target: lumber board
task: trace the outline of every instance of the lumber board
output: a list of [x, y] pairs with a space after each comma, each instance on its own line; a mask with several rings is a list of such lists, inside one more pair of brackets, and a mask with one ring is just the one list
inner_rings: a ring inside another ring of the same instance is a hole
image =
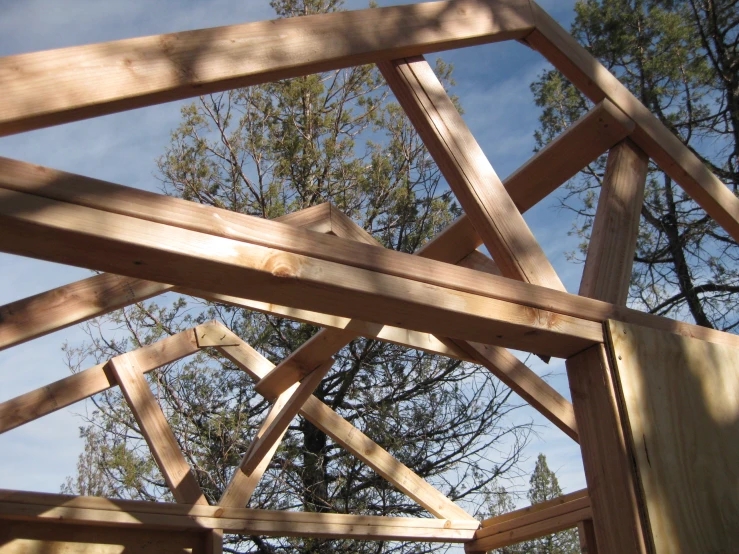
[[[578, 422], [584, 419], [597, 420], [597, 424], [589, 424], [583, 433], [582, 442], [583, 461], [593, 500], [593, 517], [596, 538], [603, 552], [617, 552], [631, 542], [631, 548], [642, 548], [643, 536], [638, 502], [633, 501], [639, 497], [630, 462], [628, 448], [617, 448], [612, 444], [606, 444], [599, 435], [621, 442], [623, 422], [612, 381], [612, 371], [603, 357], [591, 358], [593, 375], [584, 376], [586, 356], [580, 362], [570, 361], [566, 364]], [[625, 305], [630, 282], [648, 166], [648, 157], [632, 142], [625, 140], [614, 147], [609, 153], [583, 274], [579, 291], [581, 295]], [[613, 544], [610, 538], [616, 534], [624, 542], [619, 545]], [[620, 511], [619, 518], [612, 517], [614, 509]], [[611, 496], [612, 490], [619, 490], [618, 496]]]
[[484, 552], [553, 533], [576, 526], [581, 521], [591, 516], [590, 501], [586, 490], [578, 492], [545, 502], [539, 505], [535, 505], [484, 521], [481, 528], [475, 534], [475, 540], [465, 545], [465, 552]]
[[640, 518], [638, 494], [631, 466], [629, 449], [623, 431], [609, 362], [604, 345], [597, 345], [566, 361], [569, 384], [579, 432], [582, 458], [590, 495], [598, 547], [601, 553], [647, 552]]
[[[597, 323], [519, 305], [445, 287], [295, 254], [225, 238], [2, 189], [0, 193], [0, 219], [6, 231], [0, 238], [0, 250], [161, 282], [192, 286], [223, 294], [255, 297], [262, 301], [278, 301], [282, 303], [385, 324], [391, 313], [392, 324], [438, 335], [482, 342], [491, 342], [553, 356], [565, 357], [602, 340], [602, 328]], [[492, 280], [494, 276], [442, 263], [456, 271], [468, 272], [480, 282], [479, 276]], [[335, 237], [299, 230], [324, 239], [343, 240]], [[374, 252], [390, 253], [384, 249], [368, 246]], [[363, 245], [348, 240], [354, 250]], [[394, 253], [411, 259], [422, 260], [411, 255]], [[279, 222], [261, 222], [282, 226]]]
[[267, 398], [273, 398], [312, 373], [353, 340], [357, 338], [357, 334], [351, 331], [331, 328], [322, 330], [317, 333], [281, 362], [266, 376], [258, 382], [255, 388], [261, 394]]
[[526, 37], [526, 42], [538, 51], [593, 102], [600, 102], [606, 97], [635, 122], [636, 126], [631, 138], [639, 147], [643, 149], [658, 166], [673, 179], [713, 218], [735, 239], [739, 241], [739, 199], [701, 162], [699, 158], [654, 116], [641, 102], [549, 15], [532, 0], [531, 4], [536, 22], [536, 30]]
[[205, 533], [189, 531], [176, 533], [160, 530], [105, 528], [88, 525], [67, 525], [44, 522], [5, 520], [0, 527], [0, 554], [31, 554], [35, 553], [54, 554], [207, 554], [201, 544]]
[[608, 334], [619, 391], [625, 407], [627, 436], [633, 450], [654, 551], [681, 554], [700, 552], [732, 552], [739, 540], [739, 468], [736, 461], [739, 454], [739, 350], [641, 327], [610, 321]]
[[490, 163], [430, 66], [422, 56], [378, 63], [383, 76], [419, 134], [480, 237], [504, 276], [564, 291], [564, 286]]
[[0, 350], [23, 343], [50, 333], [110, 312], [120, 308], [158, 295], [171, 289], [170, 285], [129, 278], [111, 274], [103, 274], [91, 277], [4, 305], [0, 307]]
[[573, 501], [588, 497], [588, 489], [582, 489], [543, 502], [515, 510], [486, 519], [481, 522], [481, 529], [525, 516], [544, 510], [557, 507]]
[[318, 326], [349, 330], [355, 335], [388, 342], [431, 353], [468, 361], [473, 361], [469, 355], [451, 343], [445, 343], [428, 333], [419, 332], [392, 326], [368, 322], [315, 311], [303, 310], [296, 308], [230, 296], [210, 293], [178, 286], [175, 291], [213, 302], [226, 304], [239, 308], [243, 308]]
[[[468, 355], [471, 361], [483, 365], [573, 439], [578, 441], [574, 412], [571, 404], [547, 383], [506, 350], [499, 347], [487, 346], [440, 338], [435, 340], [455, 348]], [[325, 360], [329, 358], [355, 338], [355, 334], [338, 332], [333, 329], [323, 329], [258, 382], [255, 389], [267, 398], [274, 397], [302, 378]], [[336, 235], [373, 245], [380, 245], [373, 237], [344, 214], [333, 207], [332, 224]], [[476, 250], [458, 263], [464, 266], [466, 261], [475, 268], [499, 275], [497, 265], [488, 257]]]
[[275, 20], [138, 38], [11, 56], [0, 59], [0, 81], [5, 85], [0, 111], [0, 136], [215, 92], [394, 58], [523, 37], [534, 28], [528, 0], [462, 0], [368, 9]]
[[182, 453], [175, 437], [140, 368], [136, 366], [135, 359], [127, 354], [110, 359], [109, 368], [120, 387], [163, 476], [175, 499], [180, 503], [193, 504], [207, 504], [207, 501]]
[[[610, 148], [632, 133], [635, 126], [634, 122], [608, 100], [603, 100], [546, 146], [540, 150], [523, 165], [502, 182], [521, 214], [526, 212]], [[425, 244], [418, 252], [419, 256], [456, 264], [483, 243], [466, 214], [462, 215], [431, 241]]]
[[[304, 417], [397, 488], [438, 518], [461, 519], [474, 519], [461, 508], [391, 455], [379, 445], [321, 401], [311, 395], [301, 408], [300, 413]], [[274, 365], [220, 323], [214, 323], [198, 326], [198, 333], [211, 333], [215, 337], [220, 337], [227, 345], [217, 349], [255, 380], [261, 379], [273, 369]], [[238, 340], [238, 345], [233, 347], [230, 343], [234, 340]]]
[[468, 352], [475, 362], [485, 367], [569, 437], [579, 443], [577, 424], [572, 404], [560, 394], [550, 385], [511, 353], [503, 348], [471, 342], [456, 341], [457, 345]]
[[595, 217], [579, 292], [582, 295], [620, 305], [626, 305], [638, 233], [648, 166], [648, 156], [637, 146], [627, 140], [616, 146], [610, 151]]
[[[107, 362], [95, 366], [4, 402], [0, 404], [0, 434], [118, 385], [117, 381], [108, 373]], [[135, 365], [143, 374], [198, 352], [199, 348], [193, 330], [190, 329], [136, 350], [128, 354], [136, 361]]]
[[278, 397], [253, 442], [246, 453], [239, 469], [247, 475], [251, 474], [272, 449], [272, 447], [278, 444], [290, 423], [300, 411], [303, 405], [314, 392], [333, 365], [334, 359], [330, 358], [316, 368], [298, 384], [288, 389]]
[[[170, 285], [109, 274], [101, 274], [50, 290], [0, 307], [0, 350], [13, 346], [90, 319], [94, 318], [172, 290]], [[331, 204], [325, 203], [279, 217], [274, 220], [323, 233], [331, 232]]]
[[46, 523], [73, 524], [87, 524], [96, 526], [170, 530], [179, 532], [221, 529], [225, 532], [250, 535], [349, 538], [364, 540], [391, 540], [449, 542], [463, 542], [471, 540], [479, 523], [475, 520], [460, 520], [410, 518], [261, 510], [202, 505], [176, 504], [135, 501], [111, 500], [93, 497], [73, 497], [53, 494], [12, 491], [0, 491], [0, 519], [18, 521], [36, 520]]
[[[268, 247], [278, 250], [406, 278], [411, 280], [516, 303], [600, 323], [612, 319], [661, 329], [718, 343], [739, 345], [739, 336], [680, 322], [600, 301], [493, 275], [484, 275], [479, 272], [447, 263], [359, 243], [355, 241], [295, 228], [280, 222], [266, 220], [126, 187], [0, 157], [0, 188], [29, 193], [79, 206], [85, 206], [108, 212]], [[0, 214], [4, 221], [9, 216], [33, 218], [33, 212], [41, 208], [15, 210], [12, 205], [7, 205]], [[4, 250], [31, 256], [18, 240], [13, 249], [10, 239], [6, 237]], [[210, 292], [243, 297], [253, 296], [210, 289]], [[132, 272], [140, 272], [146, 268], [124, 264]], [[42, 248], [30, 236], [23, 242]], [[493, 343], [497, 336], [491, 333], [483, 343]], [[150, 276], [153, 281], [168, 282], [167, 278]], [[191, 282], [188, 287], [194, 289], [204, 289]], [[219, 252], [219, 248], [211, 247], [206, 253]], [[307, 309], [298, 302], [292, 302], [296, 308]], [[327, 312], [324, 306], [314, 308], [318, 312]], [[371, 318], [333, 314], [365, 320]], [[278, 304], [292, 304], [281, 297]], [[104, 227], [103, 222], [96, 219], [97, 228]], [[402, 325], [417, 331], [412, 325]]]

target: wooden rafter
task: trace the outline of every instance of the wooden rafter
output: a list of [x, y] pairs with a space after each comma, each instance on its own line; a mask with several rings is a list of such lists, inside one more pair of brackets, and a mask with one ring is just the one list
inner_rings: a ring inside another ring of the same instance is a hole
[[430, 66], [422, 57], [378, 63], [388, 84], [423, 140], [469, 219], [504, 276], [564, 291], [565, 288], [488, 160]]
[[534, 27], [528, 0], [466, 0], [461, 2], [447, 1], [283, 19], [118, 41], [0, 58], [0, 82], [4, 83], [3, 101], [0, 105], [0, 136], [210, 93], [387, 59], [504, 40], [524, 38]]
[[[95, 366], [4, 402], [0, 404], [0, 434], [10, 430], [118, 385], [117, 381], [111, 377], [106, 368], [107, 362]], [[191, 329], [163, 339], [151, 345], [146, 346], [127, 354], [136, 361], [135, 367], [143, 373], [148, 372], [198, 352], [199, 348], [193, 330]]]
[[[468, 519], [472, 518], [466, 512], [392, 456], [384, 449], [314, 396], [310, 396], [300, 409], [300, 414], [384, 478], [437, 517], [453, 519]], [[216, 346], [219, 351], [256, 380], [262, 379], [275, 366], [220, 323], [215, 323], [199, 326], [197, 333], [203, 345]]]
[[635, 122], [636, 126], [632, 138], [640, 148], [646, 152], [655, 163], [673, 179], [716, 221], [735, 239], [739, 241], [739, 199], [700, 161], [696, 155], [669, 130], [611, 73], [540, 7], [532, 0], [531, 4], [534, 11], [536, 30], [526, 37], [526, 42], [536, 49], [581, 91], [595, 103], [607, 98]]

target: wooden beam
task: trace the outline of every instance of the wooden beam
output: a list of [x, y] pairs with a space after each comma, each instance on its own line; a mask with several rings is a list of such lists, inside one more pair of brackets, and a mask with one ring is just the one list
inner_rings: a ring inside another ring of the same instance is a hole
[[269, 373], [265, 378], [260, 380], [255, 387], [258, 392], [267, 398], [273, 398], [287, 390], [295, 383], [300, 381], [320, 367], [328, 360], [332, 360], [332, 356], [359, 336], [351, 331], [335, 329], [322, 329], [292, 353]]
[[[581, 443], [584, 466], [592, 497], [595, 534], [600, 552], [644, 552], [643, 535], [637, 499], [638, 493], [629, 455], [623, 441], [623, 423], [615, 393], [612, 370], [601, 352], [602, 346], [567, 361], [567, 371], [577, 419], [582, 436]], [[630, 281], [649, 159], [636, 145], [627, 140], [613, 148], [609, 154], [579, 294], [619, 304], [625, 304]]]
[[152, 297], [172, 289], [170, 285], [109, 274], [101, 274], [2, 306], [0, 306], [0, 350], [22, 343]]
[[102, 527], [120, 527], [132, 529], [158, 529], [176, 532], [221, 529], [227, 533], [281, 537], [304, 537], [345, 538], [364, 540], [422, 541], [459, 543], [471, 540], [479, 523], [475, 520], [459, 520], [410, 518], [263, 510], [202, 505], [161, 503], [127, 500], [112, 500], [94, 497], [76, 497], [52, 494], [11, 491], [0, 491], [0, 519], [18, 521], [36, 520], [49, 524], [84, 524]]
[[146, 441], [168, 486], [177, 502], [187, 504], [207, 504], [207, 501], [182, 453], [175, 437], [140, 368], [136, 366], [135, 358], [125, 354], [111, 359], [108, 367], [118, 383], [139, 425], [140, 430]]
[[643, 150], [673, 179], [714, 219], [735, 239], [739, 241], [739, 199], [701, 162], [699, 158], [654, 116], [643, 104], [565, 30], [532, 0], [537, 30], [526, 37], [526, 42], [541, 53], [567, 78], [591, 100], [598, 103], [606, 97], [637, 124], [631, 139]]
[[335, 13], [268, 21], [146, 37], [11, 56], [0, 59], [0, 81], [5, 85], [0, 111], [0, 136], [195, 96], [388, 59], [504, 40], [524, 38], [534, 27], [528, 0], [468, 0], [460, 2], [440, 2]]
[[[117, 381], [109, 374], [107, 362], [95, 366], [35, 390], [6, 401], [0, 404], [0, 434], [118, 385]], [[135, 360], [135, 367], [143, 373], [148, 372], [197, 352], [199, 348], [195, 338], [194, 330], [190, 329], [134, 351], [127, 354]]]
[[196, 531], [184, 531], [176, 532], [150, 529], [102, 527], [88, 524], [61, 524], [49, 521], [19, 521], [3, 520], [0, 524], [0, 553], [5, 554], [198, 554], [206, 554], [202, 542], [208, 532]]
[[[576, 175], [580, 170], [630, 134], [634, 128], [634, 123], [610, 101], [603, 100], [502, 182], [521, 214], [527, 211], [565, 182]], [[463, 215], [418, 251], [419, 256], [456, 264], [483, 243], [467, 216]]]
[[[469, 519], [473, 518], [439, 491], [417, 475], [317, 398], [310, 396], [299, 413], [339, 444], [404, 493], [438, 518]], [[198, 335], [210, 335], [214, 341], [222, 341], [226, 346], [217, 347], [219, 351], [256, 380], [260, 379], [273, 369], [274, 365], [221, 324], [214, 322], [210, 324], [198, 326]]]
[[430, 66], [422, 57], [378, 63], [388, 84], [426, 145], [476, 230], [504, 276], [564, 291], [565, 288], [500, 180]]
[[583, 463], [592, 501], [592, 509], [598, 548], [600, 553], [646, 552], [639, 513], [637, 490], [621, 422], [610, 368], [604, 345], [597, 345], [567, 360], [567, 369], [574, 409], [578, 425]]
[[[442, 338], [436, 340], [465, 352], [474, 363], [481, 364], [497, 376], [574, 440], [578, 440], [574, 412], [571, 404], [542, 379], [506, 350], [501, 348], [450, 340]], [[323, 329], [260, 380], [255, 389], [268, 398], [276, 396], [298, 381], [357, 337], [357, 334], [331, 329]], [[379, 246], [376, 240], [347, 216], [334, 208], [332, 220], [336, 235]], [[475, 255], [469, 262], [490, 272], [498, 271], [494, 262], [480, 252], [474, 251]]]
[[[256, 296], [257, 300], [274, 301], [312, 310], [324, 310], [343, 316], [384, 323], [391, 313], [401, 326], [420, 331], [481, 342], [498, 341], [504, 345], [550, 355], [565, 357], [602, 340], [602, 327], [596, 323], [559, 315], [444, 287], [433, 286], [393, 275], [346, 266], [237, 241], [2, 189], [0, 193], [0, 219], [5, 231], [0, 237], [0, 250], [162, 282], [170, 282], [237, 296]], [[441, 264], [473, 275], [479, 284], [479, 276], [495, 278], [472, 270]], [[343, 240], [338, 238], [313, 233], [322, 239]], [[383, 249], [367, 246], [374, 252], [388, 252]], [[402, 258], [421, 260], [409, 254]], [[363, 245], [348, 240], [356, 248]]]
[[581, 554], [598, 554], [597, 544], [593, 519], [587, 519], [578, 523], [578, 536], [580, 544]]
[[568, 436], [579, 443], [576, 419], [572, 404], [560, 394], [551, 386], [511, 353], [503, 348], [471, 342], [459, 341], [454, 341], [456, 345], [465, 350], [474, 358], [475, 362], [486, 368]]
[[254, 441], [248, 450], [240, 467], [241, 472], [250, 474], [264, 458], [274, 445], [278, 443], [290, 423], [300, 411], [303, 405], [319, 385], [333, 365], [334, 360], [330, 359], [317, 368], [298, 384], [280, 395], [256, 436]]
[[411, 348], [466, 361], [473, 361], [468, 354], [464, 352], [455, 345], [450, 343], [445, 343], [428, 333], [414, 331], [397, 327], [358, 320], [315, 311], [306, 310], [225, 295], [214, 294], [198, 290], [177, 287], [176, 291], [181, 293], [211, 301], [268, 314], [318, 326], [349, 330], [353, 335], [389, 342]]
[[649, 159], [639, 147], [627, 140], [614, 147], [609, 154], [580, 287], [579, 294], [619, 305], [626, 304], [637, 240]]
[[[114, 218], [107, 212], [135, 217], [135, 228], [143, 228], [142, 220], [165, 224], [169, 227], [148, 227], [143, 239], [159, 235], [168, 237], [172, 226], [273, 248], [272, 263], [299, 260], [279, 254], [292, 253], [425, 283], [501, 300], [591, 321], [603, 322], [612, 319], [665, 330], [718, 343], [739, 345], [737, 336], [644, 313], [612, 304], [533, 285], [403, 253], [292, 227], [283, 223], [265, 220], [177, 199], [11, 160], [0, 158], [0, 187], [58, 200], [74, 205], [64, 207], [75, 215], [74, 206], [85, 205], [102, 211], [98, 213], [88, 212], [91, 228], [86, 231], [85, 226], [78, 218], [82, 212], [71, 218], [82, 224], [80, 232], [100, 241], [111, 231], [103, 220]], [[73, 250], [56, 230], [49, 230], [52, 253], [31, 253], [33, 249], [43, 250], [43, 243], [21, 234], [0, 236], [1, 248], [7, 251], [49, 259], [55, 256], [64, 261], [66, 250]], [[0, 217], [8, 225], [11, 220], [45, 220], [36, 212], [50, 208], [54, 204], [19, 205], [4, 201]], [[145, 268], [136, 255], [121, 263], [128, 274], [138, 278], [143, 271], [153, 280], [166, 281], [171, 274], [161, 267], [156, 278], [151, 274], [159, 262]], [[197, 252], [207, 260], [212, 253], [232, 252], [231, 243], [216, 241]], [[314, 308], [302, 305], [307, 299], [301, 294], [297, 302], [289, 302], [281, 293], [277, 301], [282, 305], [293, 304], [297, 308], [325, 312], [329, 311], [324, 304]], [[209, 292], [244, 297], [255, 295], [214, 289]], [[369, 321], [373, 318], [334, 312], [334, 314]], [[478, 342], [494, 343], [498, 336], [493, 333]], [[155, 246], [162, 254], [169, 239]], [[567, 319], [558, 317], [550, 320], [566, 326]], [[210, 288], [189, 282], [185, 285], [194, 289]], [[386, 311], [376, 321], [381, 322], [395, 309]], [[279, 267], [289, 271], [289, 264]], [[140, 242], [134, 238], [129, 246]], [[202, 245], [204, 241], [199, 239], [194, 243]], [[180, 281], [191, 281], [180, 275]], [[188, 235], [187, 244], [195, 235]], [[409, 325], [414, 330], [426, 330]], [[201, 272], [193, 270], [192, 277]], [[333, 270], [326, 268], [326, 276]]]
[[634, 131], [635, 123], [609, 100], [605, 98], [538, 152], [504, 181], [504, 185], [522, 214], [537, 204], [561, 185], [578, 174], [581, 170], [628, 136]]
[[[0, 307], [0, 350], [13, 346], [113, 311], [171, 290], [173, 286], [110, 274], [101, 274], [50, 290]], [[279, 217], [274, 220], [318, 232], [331, 233], [331, 204], [324, 203]]]
[[482, 524], [482, 528], [475, 533], [475, 540], [465, 545], [465, 552], [484, 552], [550, 534], [577, 526], [580, 521], [591, 516], [590, 501], [586, 490], [573, 493], [536, 505], [486, 520]]

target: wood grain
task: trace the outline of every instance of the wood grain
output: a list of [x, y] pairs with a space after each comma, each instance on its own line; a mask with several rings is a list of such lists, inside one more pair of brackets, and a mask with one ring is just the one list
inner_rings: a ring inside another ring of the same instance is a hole
[[[91, 207], [107, 213], [126, 215], [140, 219], [268, 247], [279, 250], [423, 282], [517, 303], [523, 306], [553, 311], [559, 314], [600, 322], [612, 319], [658, 328], [719, 343], [739, 345], [739, 337], [729, 334], [656, 316], [608, 303], [493, 275], [481, 276], [480, 272], [445, 263], [293, 227], [280, 222], [266, 220], [126, 187], [0, 157], [0, 187], [62, 201], [69, 204]], [[34, 219], [41, 206], [27, 208], [6, 203], [0, 215]], [[100, 213], [95, 221], [99, 227], [105, 227], [104, 220], [108, 216]], [[5, 236], [5, 248], [10, 251], [14, 242]], [[41, 249], [42, 244], [34, 243], [30, 236], [24, 240]], [[491, 343], [494, 334], [479, 342]], [[59, 240], [58, 250], [65, 248], [64, 242]], [[15, 251], [21, 248], [20, 240], [16, 240]], [[321, 306], [314, 311], [327, 312]], [[124, 265], [130, 268], [135, 259]], [[25, 238], [18, 233], [12, 238]], [[202, 288], [190, 283], [189, 288]], [[290, 304], [277, 300], [278, 305]], [[296, 303], [294, 307], [306, 309]]]
[[[107, 363], [103, 363], [14, 398], [0, 404], [0, 434], [118, 385], [115, 379], [107, 370]], [[134, 351], [128, 354], [135, 360], [135, 367], [144, 373], [198, 352], [199, 348], [192, 328]]]
[[638, 146], [627, 140], [613, 147], [609, 153], [596, 213], [579, 293], [582, 295], [620, 305], [626, 304], [635, 253], [648, 166], [648, 157]]
[[[343, 316], [480, 342], [494, 342], [543, 354], [564, 357], [602, 340], [602, 328], [598, 324], [577, 318], [555, 314], [444, 287], [435, 286], [384, 273], [366, 270], [202, 233], [1, 189], [0, 218], [7, 232], [0, 237], [0, 250], [161, 282], [190, 286], [219, 293], [290, 305], [305, 309], [325, 311]], [[496, 277], [467, 269], [441, 264], [474, 275], [476, 282]], [[297, 231], [311, 233], [275, 222], [262, 221]], [[344, 240], [312, 232], [322, 239]], [[384, 249], [366, 246], [374, 252], [388, 253]], [[348, 240], [354, 251], [363, 245]], [[423, 259], [408, 255], [408, 259], [419, 261]]]
[[456, 520], [425, 518], [409, 518], [284, 511], [259, 510], [216, 506], [123, 500], [112, 500], [94, 497], [74, 497], [44, 493], [35, 493], [15, 491], [0, 491], [0, 522], [36, 520], [45, 524], [86, 525], [102, 528], [155, 529], [177, 532], [220, 530], [229, 533], [283, 537], [297, 536], [302, 537], [350, 538], [362, 540], [390, 540], [448, 542], [456, 543], [470, 541], [479, 523], [475, 520]]
[[387, 59], [523, 37], [534, 28], [528, 0], [465, 0], [453, 2], [437, 2], [290, 18], [146, 37], [12, 56], [0, 59], [0, 82], [4, 83], [0, 114], [0, 136], [190, 97]]
[[98, 275], [5, 305], [0, 307], [0, 350], [31, 340], [134, 303], [148, 299], [171, 289], [170, 285], [129, 278], [111, 274]]
[[648, 520], [655, 551], [676, 554], [733, 552], [739, 542], [739, 448], [739, 350], [641, 327], [610, 321], [608, 325], [610, 343], [627, 416], [627, 426], [644, 495]]
[[504, 276], [564, 291], [564, 287], [504, 186], [430, 66], [422, 57], [377, 63], [396, 98], [412, 122], [477, 232]]
[[111, 359], [109, 366], [111, 372], [115, 377], [147, 443], [168, 486], [174, 497], [179, 503], [192, 504], [207, 504], [207, 501], [182, 453], [175, 437], [140, 368], [136, 367], [135, 360], [128, 353]]

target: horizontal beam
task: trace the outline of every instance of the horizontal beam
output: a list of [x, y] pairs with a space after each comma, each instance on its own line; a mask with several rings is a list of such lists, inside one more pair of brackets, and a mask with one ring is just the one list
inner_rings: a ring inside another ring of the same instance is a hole
[[201, 531], [220, 528], [227, 533], [281, 537], [313, 537], [370, 540], [423, 541], [458, 543], [471, 540], [480, 522], [436, 519], [404, 518], [261, 510], [202, 505], [173, 504], [127, 500], [111, 500], [94, 497], [78, 497], [50, 494], [0, 490], [0, 519], [65, 524], [83, 524], [99, 526], [179, 531]]
[[631, 138], [664, 171], [673, 179], [717, 222], [735, 239], [739, 241], [739, 198], [707, 168], [705, 164], [636, 98], [625, 86], [537, 4], [532, 1], [537, 30], [527, 37], [526, 41], [546, 58], [581, 91], [595, 103], [607, 98], [635, 122], [636, 126]]
[[205, 94], [388, 59], [510, 39], [521, 39], [534, 29], [528, 0], [461, 0], [350, 11], [268, 21], [146, 37], [11, 56], [0, 59], [0, 81], [4, 84], [0, 106], [0, 136]]
[[[80, 372], [4, 402], [0, 404], [0, 434], [118, 385], [117, 381], [107, 371], [107, 361]], [[129, 354], [136, 362], [137, 368], [144, 373], [198, 352], [199, 348], [194, 332], [190, 329], [134, 351]]]
[[[50, 290], [0, 307], [0, 350], [25, 342], [87, 320], [100, 316], [171, 290], [173, 286], [111, 274], [101, 274]], [[325, 203], [276, 218], [275, 221], [282, 221], [294, 226], [325, 233], [331, 232], [331, 215], [332, 205]]]
[[[290, 305], [305, 309], [327, 311], [338, 315], [381, 323], [391, 319], [400, 326], [444, 336], [480, 342], [490, 342], [552, 356], [567, 357], [603, 340], [602, 327], [597, 323], [527, 307], [443, 286], [433, 285], [386, 273], [386, 267], [373, 264], [378, 271], [372, 271], [167, 225], [3, 189], [0, 193], [0, 218], [4, 231], [0, 236], [0, 250], [150, 280], [194, 287], [219, 293]], [[495, 276], [394, 252], [406, 259], [439, 265], [468, 273], [475, 283], [469, 289], [476, 292]], [[248, 218], [263, 224], [267, 223], [320, 240], [339, 241], [343, 239], [291, 228], [285, 224]], [[383, 256], [391, 252], [377, 247], [366, 246], [372, 253]], [[359, 243], [346, 241], [350, 244], [355, 258]]]
[[[294, 282], [303, 278], [290, 269], [290, 262], [299, 263], [303, 258], [286, 256], [290, 253], [341, 264], [343, 269], [358, 268], [370, 270], [375, 275], [402, 277], [404, 283], [415, 282], [442, 287], [558, 314], [551, 321], [534, 317], [543, 326], [559, 327], [560, 331], [570, 323], [566, 316], [598, 323], [611, 319], [664, 330], [722, 344], [739, 345], [738, 336], [660, 317], [604, 302], [480, 272], [425, 258], [292, 227], [284, 223], [253, 217], [8, 159], [0, 158], [0, 187], [64, 201], [63, 214], [72, 215], [75, 211], [72, 205], [93, 207], [101, 212], [86, 212], [96, 230], [85, 228], [86, 222], [73, 217], [81, 227], [73, 232], [108, 243], [103, 249], [105, 256], [97, 256], [97, 262], [112, 265], [109, 271], [137, 277], [145, 273], [153, 280], [229, 295], [293, 305], [297, 308], [401, 326], [396, 322], [386, 322], [387, 314], [401, 315], [393, 308], [370, 317], [330, 310], [319, 299], [325, 288], [317, 292], [314, 307], [307, 306], [308, 298], [299, 294], [295, 302], [289, 302], [283, 294], [276, 294], [277, 299], [254, 298], [252, 287], [249, 294], [229, 292], [194, 283], [206, 277], [195, 271], [174, 281], [167, 279], [172, 275], [155, 254], [147, 265], [134, 257], [127, 261], [111, 259], [107, 250], [114, 241], [104, 220], [113, 220], [115, 213], [137, 218], [120, 227], [131, 231], [128, 247], [133, 249], [137, 242], [154, 244], [153, 248], [163, 253], [169, 243], [176, 251], [172, 255], [186, 256], [187, 250], [197, 250], [201, 257], [219, 256], [240, 250], [235, 242], [208, 241], [202, 234], [228, 238], [252, 245], [268, 246], [273, 250], [260, 250], [264, 261], [274, 266], [273, 278], [288, 277], [292, 272]], [[34, 200], [35, 207], [4, 203], [1, 217], [9, 228], [10, 220], [35, 220], [51, 234], [47, 244], [28, 235], [5, 233], [0, 239], [5, 251], [49, 259], [56, 258], [64, 264], [66, 255], [84, 257], [88, 254], [72, 248], [56, 232], [47, 217], [34, 212], [51, 208], [52, 204], [43, 204]], [[521, 344], [517, 346], [508, 341], [509, 337], [492, 333], [477, 342], [498, 344], [533, 351]], [[159, 235], [169, 238], [170, 233], [184, 239], [183, 250], [169, 241], [159, 245], [154, 238]], [[442, 336], [446, 333], [408, 324], [410, 329], [434, 332]], [[176, 227], [196, 231], [203, 234], [175, 233]], [[527, 335], [526, 342], [536, 342], [545, 337]], [[164, 223], [168, 227], [146, 226], [145, 221]], [[324, 283], [336, 266], [332, 265], [320, 280]], [[292, 269], [309, 271], [311, 265]], [[335, 285], [356, 285], [349, 280]], [[244, 263], [247, 258], [237, 256], [237, 262]], [[51, 251], [48, 255], [39, 252], [45, 248]], [[527, 320], [535, 315], [529, 310]], [[77, 261], [77, 265], [94, 265]]]
[[484, 552], [518, 543], [523, 541], [541, 537], [570, 528], [576, 527], [579, 522], [593, 517], [586, 489], [539, 504], [486, 520], [482, 524], [481, 529], [476, 532], [474, 541], [465, 544], [465, 552], [469, 553]]

